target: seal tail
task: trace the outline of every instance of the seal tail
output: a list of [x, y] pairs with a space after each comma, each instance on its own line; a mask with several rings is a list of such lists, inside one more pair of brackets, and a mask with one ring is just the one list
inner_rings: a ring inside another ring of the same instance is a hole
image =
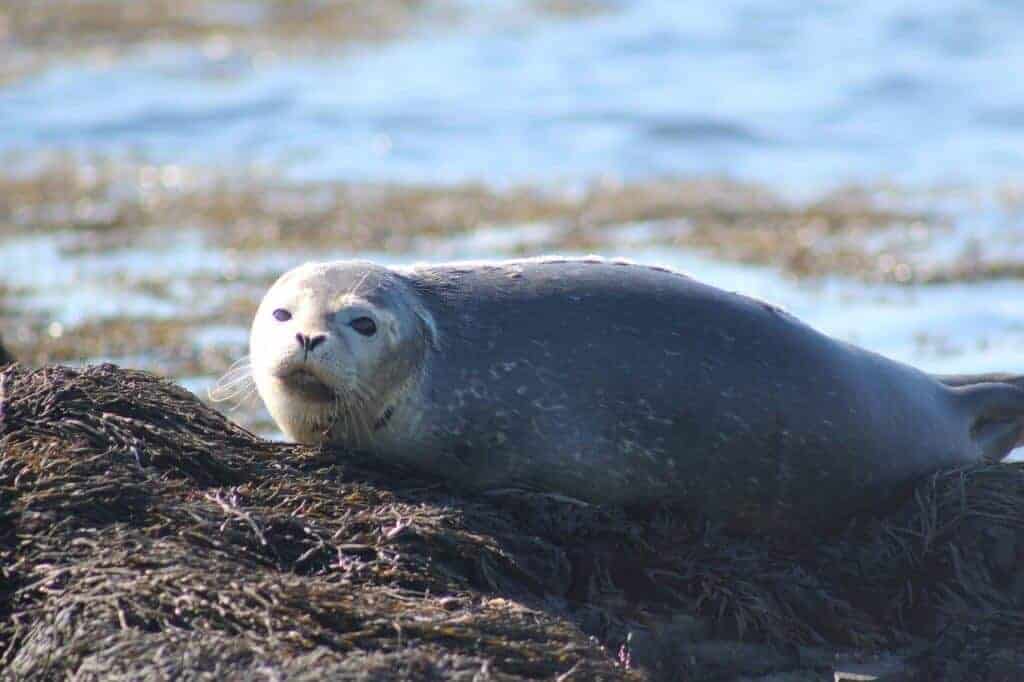
[[951, 377], [938, 377], [940, 381], [951, 387], [972, 420], [971, 433], [985, 458], [992, 461], [1001, 461], [1015, 448], [1024, 446], [1024, 376], [1004, 375], [958, 375]]

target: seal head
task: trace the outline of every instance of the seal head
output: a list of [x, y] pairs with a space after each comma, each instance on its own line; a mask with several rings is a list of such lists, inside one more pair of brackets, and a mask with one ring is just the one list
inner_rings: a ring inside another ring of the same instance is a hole
[[433, 342], [433, 327], [426, 311], [419, 305], [414, 291], [397, 272], [367, 262], [344, 261], [332, 263], [310, 263], [289, 271], [276, 281], [260, 304], [251, 329], [250, 346], [253, 376], [259, 395], [286, 436], [300, 443], [332, 442], [352, 447], [367, 447], [379, 431], [389, 424], [410, 393], [415, 391], [424, 372], [427, 350]]

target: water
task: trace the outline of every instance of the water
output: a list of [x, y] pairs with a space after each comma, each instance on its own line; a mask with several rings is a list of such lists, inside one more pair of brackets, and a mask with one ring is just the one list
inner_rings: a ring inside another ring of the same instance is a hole
[[[635, 262], [670, 267], [713, 285], [763, 299], [784, 308], [824, 332], [933, 372], [1024, 371], [1024, 285], [1017, 280], [920, 286], [870, 285], [840, 277], [794, 280], [774, 268], [724, 262], [694, 252], [644, 245], [636, 240], [647, 224], [627, 225], [611, 232], [604, 252], [626, 255]], [[201, 282], [229, 271], [239, 280], [268, 279], [309, 259], [365, 258], [394, 266], [432, 260], [489, 260], [537, 252], [552, 231], [544, 226], [528, 228], [488, 228], [447, 239], [425, 240], [413, 251], [393, 253], [357, 253], [345, 250], [235, 253], [207, 242], [202, 230], [155, 233], [149, 244], [102, 255], [59, 248], [71, 235], [28, 237], [8, 242], [4, 252], [19, 255], [5, 275], [6, 281], [29, 293], [26, 303], [65, 327], [117, 313], [158, 319], [164, 317], [200, 317], [218, 308], [233, 291], [229, 283], [212, 288]], [[228, 346], [242, 350], [247, 340], [245, 326], [207, 325], [193, 340], [198, 346]], [[157, 272], [179, 284], [158, 297], [144, 295], [131, 275], [141, 276]], [[589, 255], [581, 252], [561, 252], [572, 257]]]
[[[52, 150], [144, 157], [175, 164], [267, 166], [290, 178], [396, 182], [580, 183], [605, 176], [633, 181], [675, 175], [723, 175], [757, 181], [780, 193], [810, 196], [847, 183], [902, 182], [901, 204], [942, 214], [954, 225], [946, 239], [930, 241], [913, 258], [920, 264], [952, 262], [970, 245], [981, 259], [1024, 260], [1024, 220], [998, 203], [998, 189], [1024, 180], [1024, 78], [1024, 4], [974, 1], [744, 2], [687, 3], [670, 0], [622, 1], [620, 11], [573, 21], [509, 21], [517, 3], [507, 0], [476, 11], [468, 26], [325, 58], [265, 60], [238, 50], [203, 51], [162, 47], [105, 65], [64, 65], [0, 89], [0, 153], [37, 154]], [[277, 252], [239, 255], [220, 250], [197, 229], [161, 233], [108, 253], [67, 251], [75, 235], [25, 236], [3, 244], [3, 283], [26, 293], [19, 303], [65, 326], [116, 315], [162, 318], [215, 311], [233, 288], [196, 285], [195, 278], [232, 272], [243, 278], [266, 278], [308, 258], [360, 256], [391, 263], [440, 258], [490, 258], [539, 250], [551, 225], [503, 225], [442, 241], [425, 240], [409, 253]], [[799, 282], [769, 268], [722, 263], [699, 254], [645, 246], [644, 225], [624, 225], [604, 252], [680, 269], [710, 283], [773, 301], [826, 332], [934, 372], [1024, 371], [1024, 281], [902, 287], [870, 285], [835, 277]], [[193, 346], [244, 352], [245, 327], [217, 324], [196, 331]], [[172, 284], [160, 296], [136, 285], [156, 271]], [[969, 188], [964, 194], [936, 195], [929, 190], [946, 183]], [[196, 389], [209, 385], [210, 376], [184, 380]]]
[[583, 180], [606, 175], [629, 179], [681, 174], [725, 174], [797, 192], [815, 191], [845, 182], [890, 179], [922, 187], [947, 182], [988, 184], [1021, 179], [1024, 166], [1024, 81], [1016, 76], [1024, 67], [1024, 4], [975, 0], [804, 2], [635, 0], [606, 15], [563, 22], [504, 22], [511, 1], [477, 11], [468, 28], [427, 35], [330, 59], [263, 60], [242, 52], [159, 50], [108, 66], [65, 66], [0, 91], [0, 151], [50, 149], [145, 153], [157, 159], [212, 164], [267, 163], [297, 177], [443, 182], [484, 179], [494, 184]]
[[[822, 331], [934, 373], [1024, 371], [1024, 287], [1019, 281], [950, 284], [914, 287], [865, 284], [838, 277], [797, 282], [772, 268], [728, 263], [690, 252], [642, 245], [647, 224], [626, 225], [610, 234], [607, 251], [627, 254], [638, 263], [668, 266], [716, 286], [754, 296], [781, 306]], [[314, 256], [323, 259], [365, 257], [394, 266], [435, 259], [496, 259], [533, 251], [551, 235], [549, 229], [541, 225], [526, 229], [491, 228], [444, 240], [426, 241], [414, 252], [360, 254], [339, 250], [326, 253], [279, 252], [239, 255], [205, 242], [202, 231], [176, 231], [154, 235], [150, 246], [137, 247], [106, 256], [58, 248], [71, 235], [30, 237], [10, 243], [23, 263], [5, 274], [9, 281], [32, 293], [27, 303], [64, 326], [117, 313], [154, 317], [202, 315], [205, 309], [213, 309], [232, 291], [230, 286], [192, 291], [188, 281], [229, 270], [239, 278], [271, 277]], [[190, 342], [198, 352], [225, 347], [238, 357], [246, 352], [247, 327], [218, 324], [206, 325], [192, 334]], [[164, 271], [184, 287], [159, 300], [139, 294], [129, 273], [143, 274], [167, 266], [174, 269]], [[212, 386], [212, 377], [186, 377], [183, 385], [203, 395]], [[110, 360], [135, 366], [147, 366], [147, 357], [125, 358], [83, 358], [83, 362]], [[64, 273], [55, 279], [51, 272]]]

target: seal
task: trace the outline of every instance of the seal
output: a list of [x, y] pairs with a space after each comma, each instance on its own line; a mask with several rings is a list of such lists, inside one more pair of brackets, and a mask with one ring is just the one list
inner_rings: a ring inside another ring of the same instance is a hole
[[261, 301], [251, 331], [252, 372], [259, 394], [284, 434], [297, 441], [358, 449], [473, 489], [520, 488], [555, 492], [584, 501], [638, 507], [666, 504], [693, 510], [734, 530], [813, 530], [885, 503], [893, 494], [939, 468], [1001, 458], [1024, 441], [1024, 379], [1010, 375], [937, 377], [821, 334], [773, 305], [705, 285], [675, 271], [617, 261], [551, 258], [487, 263], [453, 263], [394, 268], [358, 261], [305, 264], [281, 276]]

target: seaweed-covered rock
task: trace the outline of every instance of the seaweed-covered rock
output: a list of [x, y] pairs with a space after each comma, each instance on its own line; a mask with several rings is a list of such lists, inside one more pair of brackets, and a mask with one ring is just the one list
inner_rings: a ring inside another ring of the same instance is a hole
[[78, 370], [50, 367], [32, 371], [14, 364], [0, 374], [0, 664], [13, 678], [336, 679], [815, 679], [832, 677], [835, 661], [899, 651], [911, 661], [901, 679], [938, 674], [990, 680], [1024, 671], [1016, 646], [1024, 635], [1024, 466], [995, 464], [943, 472], [920, 484], [912, 498], [884, 518], [858, 519], [843, 534], [798, 547], [767, 538], [734, 538], [663, 508], [638, 517], [549, 494], [509, 490], [471, 497], [357, 454], [263, 441], [239, 428], [169, 381], [107, 365]]

